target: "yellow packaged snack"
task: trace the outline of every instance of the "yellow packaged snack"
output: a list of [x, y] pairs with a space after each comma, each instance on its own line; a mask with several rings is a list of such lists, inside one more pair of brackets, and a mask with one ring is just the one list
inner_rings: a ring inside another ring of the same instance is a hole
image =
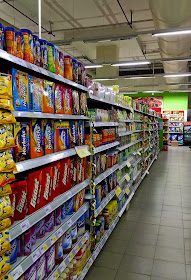
[[9, 184], [7, 184], [3, 186], [0, 186], [0, 197], [11, 194], [12, 192], [11, 185]]
[[3, 73], [0, 73], [0, 98], [7, 98], [11, 99], [13, 98], [12, 89], [12, 75], [7, 74]]
[[8, 111], [1, 109], [0, 110], [0, 124], [11, 123], [16, 123], [16, 120], [12, 113]]
[[1, 256], [6, 252], [11, 250], [11, 247], [9, 237], [9, 232], [8, 230], [4, 230], [0, 232], [0, 256]]
[[11, 268], [10, 261], [9, 253], [7, 252], [2, 256], [0, 258], [0, 275], [2, 276], [6, 274]]
[[13, 210], [11, 206], [11, 202], [9, 196], [3, 196], [5, 197], [0, 197], [0, 220], [2, 220], [6, 218], [8, 218], [14, 215], [14, 214]]
[[8, 147], [13, 147], [15, 144], [13, 133], [13, 125], [11, 124], [1, 124], [0, 127], [0, 150], [10, 148]]
[[3, 186], [14, 181], [15, 180], [15, 176], [13, 172], [7, 173], [7, 172], [5, 173], [0, 173], [0, 186]]
[[0, 107], [1, 109], [14, 110], [13, 106], [13, 102], [12, 99], [8, 99], [0, 98]]
[[9, 228], [11, 225], [11, 219], [9, 218], [7, 218], [0, 221], [0, 231], [4, 229]]
[[8, 150], [0, 151], [0, 172], [4, 172], [17, 171], [15, 162], [14, 162], [12, 154], [10, 149], [6, 149]]

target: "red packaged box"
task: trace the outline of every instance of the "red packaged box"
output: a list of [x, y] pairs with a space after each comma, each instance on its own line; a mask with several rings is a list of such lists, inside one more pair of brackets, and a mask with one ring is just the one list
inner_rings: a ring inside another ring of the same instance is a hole
[[72, 159], [71, 157], [71, 187], [75, 186], [77, 183], [77, 157], [73, 157]]
[[60, 161], [60, 192], [63, 193], [69, 190], [70, 188], [71, 190], [71, 165], [70, 158], [67, 158]]
[[52, 196], [52, 186], [53, 174], [53, 170], [52, 166], [48, 166], [42, 169], [42, 181], [41, 198], [41, 207], [42, 207], [48, 203], [52, 201], [53, 197]]
[[29, 215], [36, 211], [37, 210], [41, 208], [40, 198], [41, 194], [42, 182], [42, 170], [41, 170], [28, 174], [28, 213]]
[[16, 201], [14, 215], [14, 219], [15, 221], [24, 219], [26, 215], [27, 211], [27, 180], [22, 180], [24, 181], [18, 181], [14, 183], [14, 187], [16, 192]]
[[[9, 195], [11, 203], [11, 206], [13, 210], [13, 212], [15, 212], [16, 200], [16, 192], [14, 183], [11, 184], [12, 193], [10, 194]], [[15, 219], [14, 220], [14, 216], [10, 218], [11, 220], [11, 224], [13, 224]]]
[[54, 198], [61, 194], [60, 189], [60, 161], [56, 161], [58, 162], [55, 162], [51, 164], [52, 168], [52, 174], [53, 172], [52, 176], [53, 180], [52, 185], [52, 197]]

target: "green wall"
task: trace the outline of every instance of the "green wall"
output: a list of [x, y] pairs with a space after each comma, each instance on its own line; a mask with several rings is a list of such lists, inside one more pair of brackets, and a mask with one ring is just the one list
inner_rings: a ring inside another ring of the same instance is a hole
[[[163, 110], [167, 111], [170, 110], [187, 110], [188, 108], [188, 93], [170, 93], [167, 91], [166, 91], [162, 93], [155, 93], [154, 96], [163, 96]], [[129, 96], [134, 97], [148, 97], [153, 95], [150, 93], [145, 94], [145, 93], [140, 92], [137, 94], [129, 94]]]

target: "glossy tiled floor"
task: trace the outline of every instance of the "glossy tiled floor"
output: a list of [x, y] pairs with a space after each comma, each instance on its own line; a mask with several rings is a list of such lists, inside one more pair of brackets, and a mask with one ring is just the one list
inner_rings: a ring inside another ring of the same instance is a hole
[[85, 280], [179, 280], [191, 280], [191, 150], [187, 147], [179, 147], [175, 148], [170, 148], [168, 152], [160, 152], [159, 156], [150, 170], [150, 173], [144, 180], [137, 191], [131, 203], [129, 210], [122, 217], [111, 236], [105, 245], [104, 248], [94, 263], [87, 275]]

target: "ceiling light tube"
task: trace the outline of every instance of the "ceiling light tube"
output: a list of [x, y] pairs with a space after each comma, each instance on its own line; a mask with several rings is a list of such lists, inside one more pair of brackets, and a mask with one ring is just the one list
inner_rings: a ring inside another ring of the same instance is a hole
[[115, 63], [110, 66], [131, 66], [142, 65], [146, 65], [152, 63], [149, 61], [134, 61], [130, 62], [116, 63]]
[[146, 90], [148, 91], [143, 91], [143, 93], [163, 93], [163, 91], [157, 90], [159, 91], [155, 90]]
[[134, 76], [136, 77], [128, 77], [124, 79], [146, 79], [157, 78], [155, 76], [151, 77], [153, 76], [136, 76], [138, 77]]
[[189, 30], [181, 30], [177, 31], [179, 30], [175, 31], [163, 32], [156, 33], [152, 35], [153, 37], [168, 36], [184, 35], [186, 35], [191, 34], [191, 29]]
[[91, 80], [96, 81], [109, 81], [112, 80], [110, 81], [114, 80], [118, 80], [118, 78], [98, 78], [96, 79], [96, 78]]
[[96, 42], [100, 43], [111, 42], [111, 39], [106, 39], [104, 40], [100, 40]]
[[87, 69], [90, 69], [93, 68], [91, 69], [96, 68], [100, 68], [104, 66], [102, 65], [85, 65], [86, 70]]
[[179, 89], [175, 90], [170, 90], [170, 92], [175, 93], [180, 92], [184, 92], [182, 93], [187, 92], [185, 93], [190, 92], [191, 92], [191, 89]]
[[191, 73], [181, 73], [183, 74], [179, 73], [177, 74], [166, 74], [162, 77], [169, 78], [183, 77], [186, 77], [191, 76]]

